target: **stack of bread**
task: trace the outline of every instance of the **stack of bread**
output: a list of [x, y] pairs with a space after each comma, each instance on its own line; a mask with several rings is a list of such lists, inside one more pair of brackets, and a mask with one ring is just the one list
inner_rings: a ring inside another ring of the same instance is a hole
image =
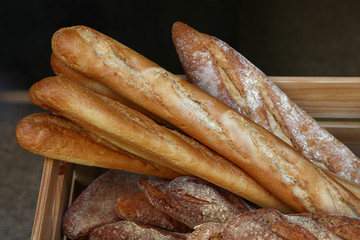
[[[259, 228], [270, 214], [277, 221], [286, 221], [283, 214], [298, 213], [311, 213], [318, 218], [338, 216], [342, 219], [353, 219], [355, 227], [359, 232], [360, 200], [360, 160], [345, 146], [324, 129], [312, 118], [292, 101], [262, 72], [232, 48], [217, 38], [201, 33], [178, 21], [173, 27], [172, 35], [175, 47], [186, 74], [187, 81], [169, 72], [155, 63], [111, 38], [85, 26], [77, 26], [60, 29], [53, 35], [51, 65], [56, 76], [48, 77], [34, 84], [28, 92], [33, 103], [51, 112], [30, 115], [20, 121], [16, 130], [16, 136], [20, 145], [30, 151], [47, 157], [74, 163], [120, 170], [163, 179], [173, 180], [183, 176], [198, 178], [249, 201], [261, 209], [249, 209], [245, 217], [229, 216], [229, 221], [218, 226], [217, 235], [228, 234], [226, 239], [242, 239], [232, 235], [230, 229], [247, 221], [257, 222]], [[301, 219], [296, 223], [282, 224], [293, 230], [293, 224], [305, 226]], [[192, 229], [207, 229], [208, 224], [202, 223], [201, 227], [187, 226]], [[275, 236], [278, 231], [270, 230]], [[290, 218], [303, 219], [295, 216]]]

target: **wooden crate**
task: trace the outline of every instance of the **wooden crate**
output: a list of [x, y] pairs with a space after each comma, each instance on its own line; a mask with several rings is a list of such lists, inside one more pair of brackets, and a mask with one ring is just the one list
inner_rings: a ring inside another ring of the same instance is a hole
[[[315, 118], [331, 133], [345, 144], [358, 156], [360, 156], [360, 77], [270, 77], [282, 90], [302, 108]], [[31, 239], [35, 240], [46, 239], [67, 239], [62, 236], [61, 229], [61, 221], [63, 213], [74, 198], [92, 181], [105, 169], [93, 167], [83, 166], [46, 158], [44, 164], [41, 183]]]

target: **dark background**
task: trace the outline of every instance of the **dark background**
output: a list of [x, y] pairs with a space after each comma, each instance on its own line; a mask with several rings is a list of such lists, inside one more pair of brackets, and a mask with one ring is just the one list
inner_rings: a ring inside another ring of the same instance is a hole
[[176, 21], [182, 21], [200, 31], [217, 37], [227, 42], [256, 65], [268, 75], [360, 76], [360, 1], [337, 1], [333, 0], [323, 1], [250, 1], [206, 0], [194, 1], [184, 0], [170, 1], [90, 0], [86, 1], [74, 0], [39, 0], [37, 1], [11, 1], [3, 4], [0, 20], [3, 26], [0, 41], [1, 58], [0, 63], [0, 71], [1, 89], [27, 88], [40, 79], [52, 74], [49, 64], [51, 49], [50, 42], [52, 34], [59, 28], [74, 25], [87, 25], [108, 35], [139, 52], [174, 73], [183, 73], [171, 40], [171, 26]]
[[[49, 62], [51, 51], [50, 43], [52, 34], [59, 28], [75, 25], [86, 25], [106, 34], [132, 48], [175, 74], [183, 73], [171, 39], [171, 26], [176, 21], [183, 21], [199, 31], [218, 37], [228, 43], [251, 61], [268, 75], [337, 76], [360, 76], [360, 1], [340, 1], [330, 0], [274, 1], [184, 0], [170, 1], [90, 0], [86, 1], [74, 0], [53, 0], [19, 1], [2, 1], [0, 20], [1, 27], [0, 40], [0, 97], [4, 90], [26, 90], [35, 82], [52, 74]], [[18, 121], [25, 116], [43, 110], [28, 102], [18, 102], [4, 101], [0, 98], [0, 220], [0, 238], [10, 240], [30, 238], [42, 172], [43, 157], [35, 155], [21, 148], [15, 140], [15, 128]]]

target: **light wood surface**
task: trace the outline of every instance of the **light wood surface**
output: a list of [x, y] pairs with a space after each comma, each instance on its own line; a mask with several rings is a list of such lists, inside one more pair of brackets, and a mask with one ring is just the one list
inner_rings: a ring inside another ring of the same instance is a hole
[[68, 207], [69, 197], [72, 184], [72, 164], [68, 164], [61, 161], [45, 158], [41, 183], [32, 232], [31, 240], [58, 240], [63, 239], [61, 231], [61, 221], [64, 210]]
[[360, 119], [360, 77], [278, 77], [274, 76], [270, 77], [287, 95], [303, 109], [315, 118], [356, 118]]

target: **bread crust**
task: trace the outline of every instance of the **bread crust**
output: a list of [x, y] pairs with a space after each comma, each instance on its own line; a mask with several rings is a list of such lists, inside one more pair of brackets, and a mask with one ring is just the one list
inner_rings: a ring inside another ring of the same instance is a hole
[[94, 229], [103, 225], [119, 221], [119, 219], [115, 213], [114, 208], [115, 205], [119, 196], [126, 194], [140, 192], [139, 188], [137, 186], [137, 182], [140, 176], [141, 175], [115, 170], [108, 170], [93, 181], [74, 201], [64, 214], [62, 221], [62, 232], [71, 239], [77, 239], [82, 236], [86, 236]]
[[60, 60], [55, 54], [52, 54], [50, 60], [51, 65], [52, 69], [57, 76], [62, 76], [69, 79], [73, 80], [87, 87], [98, 94], [105, 96], [111, 99], [119, 102], [130, 108], [140, 112], [145, 115], [159, 124], [171, 129], [179, 131], [179, 129], [175, 127], [168, 122], [141, 107], [133, 102], [132, 102], [118, 94], [95, 79], [93, 79], [80, 72], [73, 69], [69, 66], [62, 62]]
[[52, 158], [78, 164], [121, 170], [152, 176], [160, 177], [168, 179], [173, 179], [182, 175], [161, 165], [148, 162], [144, 159], [128, 152], [118, 147], [88, 131], [81, 127], [77, 124], [60, 116], [57, 116], [50, 113], [36, 113], [25, 117], [17, 124], [16, 133], [17, 142], [25, 149], [33, 153]]
[[205, 91], [216, 97], [241, 114], [248, 117], [298, 150], [306, 157], [322, 168], [329, 170], [349, 180], [360, 183], [360, 159], [343, 144], [322, 127], [308, 114], [297, 105], [269, 79], [266, 75], [248, 60], [227, 44], [219, 39], [199, 32], [181, 22], [177, 22], [173, 26], [172, 31], [173, 41], [188, 80]]
[[333, 179], [322, 172], [318, 167], [311, 163], [296, 150], [258, 125], [200, 89], [160, 67], [156, 64], [123, 45], [108, 37], [89, 28], [80, 26], [58, 30], [52, 38], [52, 50], [65, 63], [78, 71], [83, 72], [96, 79], [119, 94], [168, 121], [188, 134], [233, 162], [244, 170], [258, 182], [284, 202], [299, 212], [308, 211], [319, 211], [359, 216], [360, 210], [360, 200]]
[[184, 175], [195, 175], [237, 194], [261, 206], [273, 207], [289, 213], [290, 208], [277, 199], [239, 168], [233, 164], [194, 140], [157, 124], [142, 114], [104, 96], [99, 95], [82, 85], [66, 78], [57, 76], [44, 79], [38, 82], [31, 87], [29, 92], [30, 98], [37, 105], [61, 115], [75, 122], [87, 130], [123, 149], [141, 157], [150, 162], [164, 166]]

